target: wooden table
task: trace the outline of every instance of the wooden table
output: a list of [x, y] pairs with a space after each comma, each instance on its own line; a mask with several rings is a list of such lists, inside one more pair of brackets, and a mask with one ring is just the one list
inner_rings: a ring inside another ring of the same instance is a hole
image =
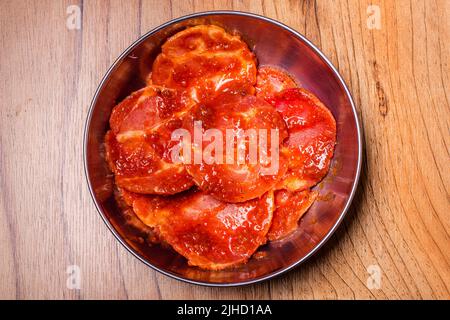
[[[180, 299], [260, 299], [361, 298], [365, 299], [450, 298], [450, 174], [449, 170], [450, 122], [449, 88], [450, 84], [450, 1], [301, 1], [107, 1], [0, 1], [1, 71], [0, 146], [0, 298], [46, 298], [71, 299], [111, 298]], [[241, 288], [207, 288], [182, 283], [153, 271], [137, 260], [118, 243], [102, 222], [89, 195], [83, 171], [82, 140], [85, 119], [91, 99], [106, 70], [120, 53], [140, 35], [168, 20], [190, 13], [215, 9], [229, 9], [253, 12], [277, 19], [298, 30], [319, 47], [338, 69], [351, 89], [363, 126], [365, 146], [363, 172], [357, 196], [344, 223], [319, 254], [297, 269], [269, 282]], [[73, 289], [70, 274], [72, 264], [78, 266], [81, 278], [80, 289]], [[76, 24], [77, 7], [83, 19], [79, 30]]]

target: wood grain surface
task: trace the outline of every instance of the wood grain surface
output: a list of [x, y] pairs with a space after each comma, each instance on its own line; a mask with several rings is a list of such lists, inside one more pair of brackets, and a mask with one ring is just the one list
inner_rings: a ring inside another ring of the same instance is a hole
[[[407, 1], [352, 0], [334, 1], [191, 1], [138, 1], [34, 1], [0, 0], [1, 53], [0, 58], [0, 298], [15, 299], [90, 299], [94, 298], [117, 299], [334, 299], [361, 299], [450, 298], [450, 174], [449, 170], [450, 124], [449, 90], [450, 86], [450, 0]], [[82, 137], [87, 110], [99, 82], [110, 65], [123, 50], [142, 34], [168, 20], [190, 13], [215, 9], [226, 9], [252, 12], [274, 18], [296, 29], [318, 46], [339, 70], [353, 94], [362, 123], [365, 143], [363, 172], [356, 198], [344, 223], [321, 251], [301, 267], [269, 282], [238, 288], [208, 288], [182, 283], [153, 271], [137, 260], [118, 243], [101, 220], [90, 197], [85, 180], [82, 157]], [[81, 28], [73, 30], [66, 27], [69, 5], [78, 5], [82, 16]], [[80, 266], [81, 289], [69, 289], [67, 268], [72, 265]], [[374, 12], [370, 4], [380, 7], [380, 29], [369, 27]], [[381, 286], [368, 286], [373, 268], [381, 270]]]

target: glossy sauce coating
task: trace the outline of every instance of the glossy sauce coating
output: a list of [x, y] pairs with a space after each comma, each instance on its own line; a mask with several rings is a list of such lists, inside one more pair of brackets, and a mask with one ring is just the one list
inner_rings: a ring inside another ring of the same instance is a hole
[[[245, 263], [266, 240], [274, 241], [284, 238], [297, 229], [299, 220], [317, 198], [317, 192], [309, 190], [327, 174], [333, 154], [336, 138], [336, 123], [330, 111], [311, 93], [298, 87], [294, 79], [279, 67], [263, 66], [256, 70], [256, 58], [240, 37], [229, 34], [219, 27], [210, 25], [200, 25], [180, 31], [165, 42], [152, 67], [152, 71], [147, 79], [147, 87], [133, 93], [114, 108], [110, 120], [111, 129], [105, 136], [107, 160], [114, 173], [120, 196], [136, 215], [133, 225], [145, 231], [151, 241], [167, 244], [187, 259], [189, 264], [205, 269], [219, 270]], [[208, 129], [218, 130], [222, 136], [222, 163], [212, 162], [193, 163], [196, 151], [202, 153], [210, 147], [211, 139], [191, 146], [192, 158], [186, 164], [172, 163], [171, 152], [179, 143], [171, 141], [171, 133], [178, 128], [186, 128], [194, 139], [194, 121], [200, 121], [203, 135]], [[268, 159], [260, 159], [261, 148], [257, 142], [258, 163], [249, 163], [250, 138], [246, 137], [245, 163], [236, 163], [238, 148], [236, 141], [232, 143], [233, 163], [227, 163], [226, 131], [231, 129], [240, 137], [247, 130], [268, 130]], [[277, 171], [270, 174], [263, 173], [270, 165], [271, 129], [277, 129], [279, 138], [275, 149], [278, 157]]]
[[272, 241], [281, 239], [287, 236], [296, 230], [298, 226], [298, 222], [300, 219], [306, 212], [313, 203], [317, 197], [317, 192], [306, 190], [298, 192], [291, 192], [287, 190], [279, 190], [275, 192], [275, 209], [271, 226], [267, 235], [268, 239]]
[[[201, 121], [203, 132], [209, 129], [219, 130], [223, 138], [222, 145], [222, 163], [215, 161], [209, 164], [203, 160], [201, 164], [191, 163], [185, 165], [197, 186], [204, 191], [221, 200], [229, 202], [240, 202], [259, 197], [275, 186], [286, 171], [286, 158], [279, 151], [279, 146], [282, 141], [287, 138], [287, 131], [286, 126], [281, 117], [270, 104], [261, 99], [254, 96], [247, 96], [223, 94], [210, 102], [198, 104], [185, 119], [185, 128], [190, 131], [192, 136], [194, 135], [194, 125], [195, 121]], [[245, 139], [246, 144], [240, 146], [245, 148], [245, 158], [241, 163], [237, 163], [238, 155], [238, 144], [235, 138], [232, 147], [232, 161], [227, 162], [227, 144], [226, 140], [227, 130], [232, 130]], [[260, 148], [259, 140], [264, 133], [258, 135], [260, 129], [264, 129], [267, 134], [267, 147]], [[199, 150], [202, 155], [211, 141], [203, 141], [203, 145], [198, 146], [193, 143], [193, 153]], [[258, 140], [252, 139], [250, 135], [246, 135], [247, 129], [254, 129]], [[271, 141], [272, 133], [271, 128], [278, 132], [278, 138], [273, 145]], [[251, 158], [251, 150], [255, 150], [258, 158]], [[260, 157], [260, 152], [267, 152], [267, 157]]]
[[197, 189], [192, 189], [169, 197], [136, 194], [125, 192], [124, 197], [133, 208], [136, 214], [146, 225], [155, 228], [160, 238], [169, 244], [179, 253], [188, 259], [189, 264], [206, 269], [217, 270], [229, 267], [246, 262], [257, 249], [261, 245], [266, 242], [266, 235], [270, 227], [274, 206], [274, 198], [272, 192], [266, 194], [259, 199], [255, 199], [242, 203], [231, 204], [220, 201], [209, 195]]
[[190, 105], [184, 97], [175, 91], [149, 86], [132, 94], [113, 109], [110, 121], [111, 129], [105, 137], [107, 159], [111, 169], [115, 174], [116, 182], [118, 186], [134, 192], [153, 194], [173, 194], [187, 189], [194, 184], [182, 164], [175, 164], [171, 162], [170, 152], [176, 145], [170, 139], [171, 132], [175, 129], [180, 128], [182, 123], [179, 117], [187, 111]]
[[256, 91], [256, 95], [264, 99], [270, 103], [273, 103], [273, 99], [277, 94], [286, 89], [298, 87], [294, 79], [285, 71], [279, 68], [274, 67], [270, 66], [263, 66], [258, 68], [257, 75], [257, 82], [255, 87]]
[[284, 90], [274, 98], [273, 103], [277, 111], [281, 114], [287, 125], [290, 137], [286, 140], [281, 152], [287, 156], [289, 160], [289, 168], [283, 180], [278, 184], [277, 188], [284, 188], [294, 191], [304, 190], [315, 185], [322, 180], [328, 171], [333, 154], [336, 140], [336, 123], [334, 117], [318, 98], [311, 93], [303, 89], [297, 88]]
[[222, 28], [211, 25], [199, 25], [182, 31], [169, 38], [162, 46], [162, 52], [157, 57], [152, 68], [152, 84], [163, 85], [169, 88], [187, 90], [193, 99], [197, 102], [207, 100], [219, 92], [236, 92], [253, 94], [256, 80], [256, 62], [254, 54], [249, 50], [247, 45], [238, 36], [230, 35]]

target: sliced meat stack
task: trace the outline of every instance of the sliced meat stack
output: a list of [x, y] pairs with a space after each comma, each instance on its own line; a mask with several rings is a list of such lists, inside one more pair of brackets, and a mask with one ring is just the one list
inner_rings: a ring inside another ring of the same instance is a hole
[[269, 66], [257, 67], [255, 56], [241, 38], [213, 25], [200, 25], [177, 32], [164, 43], [153, 64], [147, 87], [133, 93], [112, 109], [110, 128], [105, 137], [106, 159], [115, 176], [116, 186], [121, 197], [143, 223], [154, 231], [158, 241], [169, 245], [186, 259], [190, 265], [210, 270], [220, 270], [247, 262], [260, 246], [267, 242], [283, 239], [297, 230], [299, 220], [316, 200], [318, 193], [311, 189], [325, 177], [329, 169], [336, 141], [336, 125], [333, 115], [319, 99], [307, 90], [298, 87], [298, 83], [281, 68]]

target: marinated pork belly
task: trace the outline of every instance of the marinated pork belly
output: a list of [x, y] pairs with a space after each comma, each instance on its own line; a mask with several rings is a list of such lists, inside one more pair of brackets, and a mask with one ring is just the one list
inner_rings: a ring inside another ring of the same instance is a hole
[[[200, 163], [195, 163], [193, 159], [186, 166], [188, 173], [192, 176], [195, 183], [199, 188], [218, 199], [229, 202], [240, 202], [259, 197], [275, 186], [286, 171], [286, 158], [279, 151], [280, 143], [287, 138], [287, 129], [283, 120], [273, 107], [262, 99], [252, 96], [222, 94], [207, 103], [201, 103], [194, 107], [185, 119], [185, 125], [193, 137], [195, 124], [198, 120], [202, 125], [201, 131], [205, 132], [209, 129], [215, 129], [222, 137], [220, 155], [214, 153], [214, 156], [221, 156], [210, 163], [205, 159]], [[205, 156], [204, 152], [210, 143], [208, 140], [199, 145], [192, 143], [192, 159], [197, 151]], [[234, 158], [227, 162], [227, 131], [231, 133], [232, 129], [243, 142], [238, 142], [238, 138], [232, 140], [228, 138], [229, 153]], [[260, 144], [261, 139], [266, 139], [268, 145]], [[238, 162], [239, 151], [241, 155], [241, 163]]]
[[163, 44], [161, 53], [157, 56], [152, 69], [152, 83], [176, 89], [187, 90], [195, 101], [200, 102], [215, 96], [218, 92], [227, 92], [253, 94], [256, 81], [256, 60], [254, 55], [249, 49], [246, 43], [241, 40], [239, 36], [231, 35], [221, 28], [213, 25], [200, 25], [183, 30], [171, 37]]
[[307, 211], [317, 198], [317, 192], [307, 190], [296, 192], [291, 192], [287, 190], [279, 190], [275, 192], [275, 209], [271, 226], [267, 235], [268, 239], [272, 241], [281, 239], [289, 235], [297, 229], [299, 220]]
[[318, 98], [311, 93], [303, 89], [297, 88], [284, 90], [273, 99], [276, 110], [281, 114], [287, 125], [289, 133], [289, 137], [285, 142], [281, 152], [289, 159], [288, 164], [288, 170], [283, 179], [276, 187], [280, 189], [284, 188], [293, 191], [299, 191], [307, 189], [319, 183], [328, 172], [336, 141], [336, 123], [332, 114]]
[[[132, 221], [134, 226], [143, 230], [149, 241], [171, 246], [176, 252], [185, 257], [190, 265], [209, 270], [219, 270], [244, 264], [265, 242], [283, 239], [295, 231], [301, 218], [315, 201], [318, 193], [310, 189], [320, 182], [328, 172], [336, 141], [336, 122], [331, 113], [317, 97], [305, 89], [299, 88], [296, 82], [288, 73], [277, 67], [267, 66], [256, 68], [256, 58], [239, 36], [231, 35], [221, 28], [213, 25], [199, 25], [176, 33], [162, 45], [162, 50], [153, 63], [151, 74], [146, 79], [147, 87], [133, 93], [114, 108], [110, 118], [110, 128], [105, 137], [106, 159], [115, 176], [115, 180], [120, 198], [136, 215]], [[173, 160], [173, 154], [179, 155], [177, 162]], [[178, 139], [171, 139], [176, 131]]]
[[182, 164], [172, 162], [170, 155], [171, 149], [175, 147], [176, 142], [171, 141], [171, 132], [181, 126], [181, 117], [190, 106], [188, 99], [178, 92], [168, 89], [149, 86], [132, 94], [114, 108], [110, 120], [111, 130], [107, 133], [105, 140], [108, 163], [115, 174], [115, 179], [118, 186], [133, 192], [152, 194], [172, 194], [189, 189], [194, 184]]
[[258, 68], [257, 75], [257, 82], [255, 87], [256, 91], [256, 96], [262, 98], [270, 103], [272, 103], [275, 96], [282, 91], [286, 89], [298, 87], [294, 79], [283, 70], [282, 69], [270, 66], [263, 66]]
[[126, 192], [125, 197], [134, 210], [137, 216], [147, 225], [154, 228], [160, 238], [171, 246], [188, 260], [189, 264], [205, 269], [218, 270], [244, 263], [248, 260], [258, 247], [266, 242], [266, 236], [271, 224], [274, 207], [274, 201], [273, 192], [267, 193], [260, 198], [241, 203], [227, 203], [219, 200], [197, 189], [193, 189], [171, 196], [159, 196], [135, 194]]

